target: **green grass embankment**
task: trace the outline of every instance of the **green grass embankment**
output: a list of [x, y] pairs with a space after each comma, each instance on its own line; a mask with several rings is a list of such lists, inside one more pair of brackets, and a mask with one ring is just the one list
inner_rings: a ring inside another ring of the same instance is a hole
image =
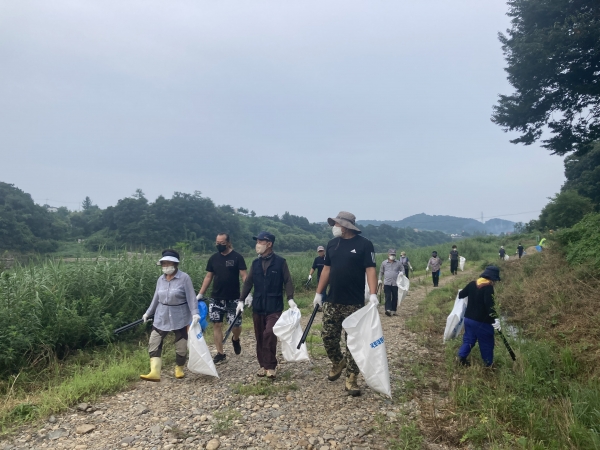
[[[600, 315], [597, 309], [599, 280], [591, 277], [589, 270], [581, 267], [569, 268], [559, 252], [546, 251], [520, 260], [500, 264], [503, 282], [497, 284], [496, 299], [503, 318], [504, 332], [517, 355], [517, 360], [513, 363], [500, 339], [496, 339], [494, 372], [484, 368], [477, 345], [471, 354], [472, 367], [464, 368], [457, 365], [456, 354], [462, 338], [442, 344], [445, 320], [453, 305], [457, 286], [451, 285], [430, 293], [420, 307], [418, 316], [408, 324], [413, 331], [424, 334], [424, 345], [443, 356], [435, 369], [429, 365], [429, 377], [439, 376], [440, 371], [448, 381], [448, 411], [440, 421], [449, 428], [440, 438], [453, 445], [470, 444], [477, 448], [528, 449], [600, 449], [600, 443], [600, 354], [599, 350]], [[516, 336], [511, 337], [507, 325], [517, 326]]]

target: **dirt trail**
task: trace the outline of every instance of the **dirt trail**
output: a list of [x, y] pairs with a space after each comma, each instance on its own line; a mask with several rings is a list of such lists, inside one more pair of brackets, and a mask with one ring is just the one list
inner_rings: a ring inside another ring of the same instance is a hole
[[[438, 379], [424, 380], [419, 374], [419, 365], [441, 356], [429, 354], [420, 336], [407, 330], [405, 322], [416, 313], [419, 304], [432, 289], [429, 278], [424, 286], [413, 281], [409, 294], [399, 307], [398, 316], [387, 317], [380, 306], [380, 312], [388, 355], [393, 395], [392, 401], [372, 392], [359, 376], [359, 384], [363, 391], [362, 397], [352, 398], [344, 393], [344, 376], [332, 383], [326, 380], [330, 364], [321, 346], [315, 343], [312, 349], [312, 362], [280, 364], [277, 380], [273, 383], [257, 379], [255, 373], [258, 368], [254, 351], [255, 342], [250, 331], [245, 331], [242, 337], [243, 350], [241, 356], [235, 356], [230, 344], [226, 347], [227, 362], [218, 366], [220, 379], [186, 373], [184, 380], [175, 380], [172, 367], [164, 367], [161, 383], [138, 382], [128, 391], [104, 398], [92, 405], [83, 405], [36, 427], [24, 429], [9, 441], [0, 443], [0, 449], [102, 449], [129, 448], [143, 450], [239, 448], [270, 449], [391, 449], [389, 441], [393, 436], [403, 438], [403, 448], [420, 448], [419, 441], [423, 439], [423, 448], [446, 449], [451, 447], [436, 444], [435, 436], [444, 431], [435, 429], [441, 405], [435, 391], [444, 388], [444, 381]], [[321, 317], [320, 313], [310, 334], [319, 335]], [[456, 278], [445, 276], [439, 281], [442, 286]], [[466, 279], [468, 271], [458, 276]]]

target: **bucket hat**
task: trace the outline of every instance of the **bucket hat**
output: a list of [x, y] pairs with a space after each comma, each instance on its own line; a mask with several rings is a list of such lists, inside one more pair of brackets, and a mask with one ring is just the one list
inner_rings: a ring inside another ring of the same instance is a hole
[[493, 266], [488, 266], [480, 276], [481, 278], [485, 278], [490, 280], [493, 281], [501, 281], [501, 279], [499, 275], [500, 271], [499, 267]]
[[356, 233], [361, 233], [361, 230], [357, 228], [355, 224], [356, 220], [355, 215], [349, 212], [345, 211], [340, 211], [336, 217], [327, 219], [329, 225], [333, 227], [336, 223], [346, 228], [358, 232]]
[[388, 255], [393, 255], [395, 256], [396, 254], [396, 250], [394, 249], [389, 249], [388, 251]]
[[325, 248], [322, 246], [318, 246], [317, 251], [317, 252], [321, 251], [325, 251]]

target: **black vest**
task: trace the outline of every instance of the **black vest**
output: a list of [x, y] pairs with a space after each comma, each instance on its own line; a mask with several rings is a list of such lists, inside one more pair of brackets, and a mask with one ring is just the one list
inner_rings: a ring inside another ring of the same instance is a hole
[[275, 254], [269, 259], [269, 264], [265, 274], [262, 267], [262, 258], [258, 258], [254, 260], [251, 267], [254, 287], [254, 292], [252, 306], [254, 313], [265, 315], [283, 311], [284, 307], [283, 302], [283, 289], [284, 285], [283, 274], [283, 266], [285, 259]]

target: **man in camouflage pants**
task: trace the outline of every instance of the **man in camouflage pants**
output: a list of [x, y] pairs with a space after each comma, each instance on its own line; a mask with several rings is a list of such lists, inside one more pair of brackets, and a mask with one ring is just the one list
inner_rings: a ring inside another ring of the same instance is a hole
[[330, 284], [330, 290], [324, 307], [322, 338], [328, 356], [332, 363], [331, 369], [328, 375], [328, 381], [336, 381], [341, 375], [342, 371], [346, 367], [346, 376], [345, 389], [350, 395], [357, 396], [361, 394], [357, 381], [359, 369], [347, 347], [344, 355], [340, 347], [340, 342], [342, 335], [342, 323], [344, 319], [364, 306], [365, 274], [371, 295], [369, 300], [375, 304], [379, 304], [376, 293], [377, 280], [374, 248], [372, 243], [360, 235], [361, 231], [355, 226], [355, 216], [349, 212], [341, 211], [336, 218], [329, 218], [327, 222], [331, 225], [334, 238], [326, 246], [325, 262], [313, 304], [315, 306], [322, 306], [322, 294], [325, 288]]

